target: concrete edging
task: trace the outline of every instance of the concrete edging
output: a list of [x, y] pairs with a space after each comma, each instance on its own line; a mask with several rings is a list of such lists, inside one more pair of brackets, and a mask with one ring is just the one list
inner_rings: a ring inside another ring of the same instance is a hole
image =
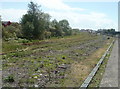
[[97, 64], [93, 69], [89, 75], [88, 76], [80, 87], [79, 89], [86, 89], [91, 81], [93, 77], [94, 77], [98, 70], [104, 59], [112, 46], [114, 44], [115, 40], [114, 39], [106, 51]]

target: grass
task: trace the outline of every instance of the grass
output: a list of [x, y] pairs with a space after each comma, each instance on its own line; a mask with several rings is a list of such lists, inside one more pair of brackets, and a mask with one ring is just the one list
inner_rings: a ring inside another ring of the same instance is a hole
[[[79, 41], [81, 41], [82, 44], [82, 40], [84, 42], [91, 39], [98, 37], [99, 36], [92, 37], [90, 34], [86, 33], [82, 33], [78, 35], [69, 36], [63, 37], [65, 38], [61, 38], [57, 39], [59, 38], [54, 38], [47, 40], [41, 40], [43, 41], [35, 40], [30, 42], [28, 41], [26, 42], [31, 43], [38, 42], [41, 44], [39, 45], [32, 45], [29, 47], [27, 48], [33, 48], [31, 49], [38, 47], [46, 47], [46, 46], [50, 47], [54, 45], [55, 46], [54, 49], [59, 48], [60, 46], [60, 49], [65, 47], [63, 45], [65, 45], [69, 43], [69, 47], [71, 44], [73, 45], [75, 43], [76, 44], [75, 40], [76, 41], [77, 40], [78, 41], [78, 39], [80, 40]], [[26, 48], [26, 46], [20, 44], [24, 43], [21, 41], [21, 38], [19, 42], [19, 38], [17, 42], [17, 40], [4, 41], [2, 42], [3, 48], [3, 50], [1, 51], [5, 52], [14, 51], [19, 49]], [[80, 39], [79, 38], [82, 38], [85, 36], [88, 36], [84, 38], [85, 39]], [[73, 43], [70, 42], [73, 41], [75, 42]], [[62, 48], [60, 45], [61, 43], [62, 45]], [[64, 43], [66, 44], [62, 44], [63, 42]], [[89, 39], [87, 38], [88, 37], [89, 37]], [[45, 44], [46, 43], [48, 44]], [[35, 47], [32, 47], [33, 46]]]
[[[2, 52], [16, 51], [13, 53], [9, 53], [5, 55], [3, 55], [3, 77], [8, 76], [10, 76], [7, 74], [12, 74], [11, 70], [12, 71], [14, 72], [15, 80], [18, 81], [20, 86], [22, 86], [27, 83], [27, 87], [30, 86], [30, 87], [35, 85], [34, 84], [38, 83], [41, 85], [43, 85], [41, 81], [46, 81], [46, 86], [62, 86], [76, 86], [80, 85], [89, 73], [93, 67], [97, 62], [100, 56], [101, 56], [105, 49], [103, 46], [107, 44], [106, 42], [108, 42], [105, 38], [103, 41], [102, 36], [98, 36], [93, 34], [85, 33], [80, 33], [82, 34], [72, 36], [68, 36], [63, 38], [51, 38], [53, 39], [39, 41], [39, 40], [28, 42], [29, 43], [36, 42], [40, 44], [25, 45], [21, 45], [23, 44], [19, 41], [15, 41], [3, 42], [3, 44], [5, 44], [3, 48], [5, 50]], [[22, 51], [18, 51], [15, 49], [23, 49]], [[2, 85], [6, 86], [9, 85], [5, 83]], [[17, 73], [22, 73], [19, 75], [17, 75]], [[37, 76], [37, 79], [33, 77]], [[96, 48], [99, 47], [100, 47], [100, 49]], [[60, 77], [59, 81], [58, 78], [58, 77]], [[15, 81], [14, 84], [16, 84], [17, 85]], [[11, 85], [9, 86], [13, 86], [15, 85]], [[76, 82], [74, 81], [75, 79], [76, 81]], [[30, 83], [31, 81], [32, 83], [32, 84]], [[37, 80], [40, 79], [42, 80]], [[12, 44], [12, 48], [11, 46]]]
[[90, 83], [90, 86], [89, 84], [88, 88], [93, 87], [99, 87], [100, 83], [102, 79], [103, 75], [104, 74], [107, 63], [110, 56], [110, 52], [112, 51], [112, 48], [111, 48], [109, 53], [107, 54], [103, 62], [99, 68], [99, 69], [95, 75]]
[[2, 51], [2, 39], [0, 39], [0, 54]]
[[100, 83], [102, 79], [103, 75], [104, 74], [107, 63], [109, 56], [108, 54], [105, 58], [104, 62], [102, 64], [97, 72], [97, 73], [93, 78], [89, 86], [88, 85], [88, 89], [90, 87], [99, 87]]
[[25, 48], [24, 46], [20, 45], [16, 42], [15, 41], [11, 41], [7, 42], [8, 41], [3, 41], [2, 44], [2, 52], [4, 53], [18, 50]]
[[[72, 87], [76, 87], [81, 85], [85, 79], [89, 74], [91, 71], [95, 66], [99, 60], [100, 58], [104, 53], [110, 44], [112, 40], [112, 39], [108, 41], [107, 41], [103, 48], [101, 48], [93, 53], [93, 54], [89, 56], [84, 60], [79, 61], [81, 62], [75, 62], [71, 65], [71, 69], [70, 69], [71, 71], [68, 75], [68, 80], [67, 78], [65, 82], [64, 80], [64, 85], [63, 86], [67, 87], [71, 86]], [[94, 83], [97, 84], [95, 82], [97, 81], [94, 81], [93, 85]]]

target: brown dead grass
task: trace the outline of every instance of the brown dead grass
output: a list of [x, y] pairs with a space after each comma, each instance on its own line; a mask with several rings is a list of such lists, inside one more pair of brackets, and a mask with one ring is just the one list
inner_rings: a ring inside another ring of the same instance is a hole
[[85, 79], [89, 74], [91, 71], [95, 66], [101, 57], [107, 49], [111, 42], [112, 42], [112, 38], [111, 40], [109, 40], [105, 43], [104, 47], [100, 48], [86, 59], [84, 60], [79, 61], [81, 62], [74, 62], [71, 66], [70, 71], [71, 71], [68, 75], [68, 79], [65, 81], [63, 86], [68, 87], [77, 87], [81, 85]]

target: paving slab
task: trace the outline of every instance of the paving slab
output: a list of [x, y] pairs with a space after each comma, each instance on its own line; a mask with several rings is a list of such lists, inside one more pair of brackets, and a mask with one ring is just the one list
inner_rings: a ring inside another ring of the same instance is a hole
[[116, 40], [113, 46], [113, 48], [110, 56], [106, 67], [105, 72], [103, 76], [102, 80], [100, 84], [100, 87], [118, 87], [118, 40]]

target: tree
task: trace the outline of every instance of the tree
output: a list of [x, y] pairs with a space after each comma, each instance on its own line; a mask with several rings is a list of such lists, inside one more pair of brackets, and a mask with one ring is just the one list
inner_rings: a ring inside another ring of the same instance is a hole
[[43, 18], [45, 22], [45, 29], [48, 30], [49, 30], [50, 19], [51, 17], [48, 13], [44, 13], [43, 16]]
[[72, 29], [72, 34], [76, 35], [80, 33], [80, 30], [76, 28], [77, 29]]
[[62, 36], [62, 29], [56, 19], [54, 19], [51, 23], [50, 32], [51, 30], [51, 35], [56, 37], [61, 36]]
[[72, 34], [72, 30], [70, 26], [69, 27], [69, 22], [68, 21], [64, 19], [64, 20], [59, 21], [59, 23], [62, 29], [66, 36], [67, 35], [71, 35]]
[[49, 29], [50, 21], [51, 16], [47, 13], [43, 13], [44, 25], [44, 30], [45, 28], [44, 34], [43, 34], [45, 38], [50, 38], [51, 36], [50, 27]]
[[98, 31], [97, 32], [102, 34], [105, 35], [111, 35], [112, 36], [116, 34], [115, 29], [111, 29], [113, 28], [109, 29], [98, 29]]
[[43, 39], [43, 35], [45, 28], [45, 24], [44, 13], [40, 10], [39, 9], [40, 5], [39, 7], [38, 5], [33, 3], [34, 2], [30, 2], [28, 5], [29, 9], [28, 8], [27, 14], [23, 15], [22, 20], [21, 18], [21, 23], [23, 36], [29, 39]]
[[2, 26], [1, 15], [0, 18], [0, 40], [2, 37]]
[[16, 39], [17, 37], [16, 32], [17, 34], [17, 29], [19, 29], [11, 25], [8, 26], [4, 27], [3, 25], [2, 30], [2, 38], [6, 40], [10, 38]]
[[21, 20], [21, 24], [23, 37], [27, 38], [28, 39], [39, 39], [50, 38], [52, 36], [59, 37], [57, 36], [71, 35], [72, 33], [72, 29], [69, 25], [69, 22], [66, 20], [62, 20], [58, 22], [56, 22], [58, 21], [54, 19], [51, 23], [50, 20], [50, 15], [41, 11], [39, 8], [41, 6], [37, 6], [39, 5], [32, 3], [34, 2], [30, 2], [28, 5], [29, 9], [28, 8], [27, 14], [23, 15], [22, 19]]
[[110, 29], [110, 33], [111, 35], [115, 35], [115, 29]]

